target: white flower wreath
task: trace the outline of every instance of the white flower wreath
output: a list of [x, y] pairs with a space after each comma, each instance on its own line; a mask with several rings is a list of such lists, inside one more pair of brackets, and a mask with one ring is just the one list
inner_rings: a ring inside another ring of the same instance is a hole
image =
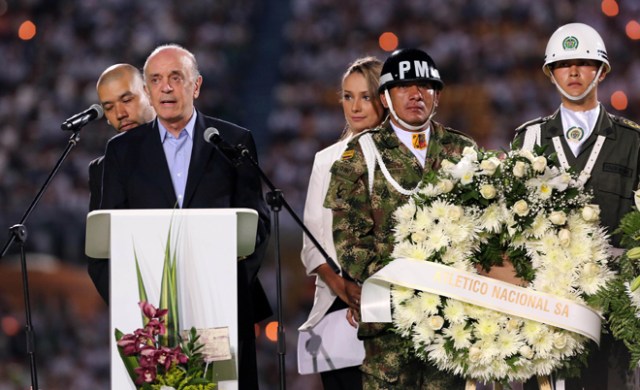
[[[473, 273], [480, 267], [487, 270], [507, 257], [513, 264], [519, 277], [528, 283], [528, 288], [585, 304], [585, 299], [600, 290], [613, 275], [608, 267], [609, 247], [606, 233], [599, 225], [599, 207], [590, 203], [591, 195], [579, 188], [574, 176], [557, 168], [543, 156], [527, 151], [512, 151], [499, 158], [498, 152], [484, 152], [466, 148], [459, 162], [444, 161], [440, 171], [427, 178], [420, 191], [405, 205], [395, 211], [395, 247], [391, 257], [431, 261]], [[572, 358], [584, 352], [587, 340], [584, 336], [542, 323], [517, 317], [426, 292], [395, 286], [392, 290], [393, 323], [397, 332], [411, 340], [415, 354], [422, 359], [433, 363], [438, 367], [469, 379], [500, 382], [525, 379], [538, 375], [547, 375], [562, 366], [573, 364]]]

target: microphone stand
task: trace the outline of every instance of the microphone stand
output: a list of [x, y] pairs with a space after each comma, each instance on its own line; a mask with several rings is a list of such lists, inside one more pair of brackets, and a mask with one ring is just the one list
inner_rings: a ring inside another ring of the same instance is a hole
[[313, 243], [325, 259], [329, 266], [338, 274], [340, 274], [340, 269], [335, 261], [331, 258], [284, 198], [282, 191], [276, 188], [258, 164], [249, 151], [244, 145], [239, 144], [234, 147], [230, 147], [219, 137], [211, 140], [226, 157], [237, 165], [241, 163], [241, 159], [246, 158], [259, 174], [264, 183], [269, 187], [270, 191], [266, 195], [266, 202], [270, 206], [273, 218], [275, 240], [277, 311], [277, 343], [279, 370], [279, 381], [281, 390], [286, 390], [285, 367], [285, 359], [286, 351], [285, 336], [283, 324], [282, 307], [281, 264], [279, 222], [279, 213], [283, 206]]
[[35, 336], [32, 322], [28, 281], [28, 276], [26, 260], [25, 245], [28, 234], [25, 224], [31, 213], [39, 202], [49, 185], [73, 147], [79, 142], [79, 127], [73, 133], [69, 139], [67, 146], [37, 194], [25, 212], [19, 223], [9, 227], [10, 235], [0, 254], [0, 259], [3, 258], [13, 243], [17, 241], [20, 247], [20, 257], [26, 322], [25, 327], [27, 351], [29, 359], [31, 379], [31, 389], [38, 390], [37, 367], [36, 361]]

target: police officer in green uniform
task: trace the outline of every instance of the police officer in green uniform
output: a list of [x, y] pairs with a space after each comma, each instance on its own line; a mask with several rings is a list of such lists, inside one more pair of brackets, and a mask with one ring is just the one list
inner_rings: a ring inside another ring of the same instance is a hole
[[[331, 167], [332, 178], [324, 205], [333, 211], [334, 238], [338, 257], [346, 273], [360, 284], [391, 261], [390, 254], [394, 246], [392, 230], [394, 225], [392, 213], [407, 201], [416, 190], [424, 175], [439, 168], [443, 159], [460, 155], [465, 146], [475, 146], [474, 141], [461, 133], [432, 120], [443, 85], [436, 65], [428, 54], [418, 49], [403, 49], [393, 52], [383, 65], [379, 90], [383, 104], [390, 112], [390, 117], [379, 127], [365, 132], [351, 141], [340, 159]], [[412, 356], [410, 342], [393, 333], [390, 324], [376, 323], [360, 323], [358, 335], [364, 342], [366, 354], [362, 368], [364, 389], [452, 389], [464, 387], [464, 380], [449, 373], [441, 372]]]
[[[579, 174], [585, 188], [593, 191], [595, 203], [600, 206], [601, 223], [611, 233], [617, 228], [622, 217], [631, 210], [634, 203], [634, 191], [638, 188], [640, 169], [640, 125], [623, 118], [609, 114], [598, 101], [597, 88], [611, 70], [604, 42], [596, 30], [582, 23], [571, 23], [561, 27], [552, 34], [546, 49], [543, 70], [560, 93], [561, 106], [554, 114], [528, 122], [518, 128], [514, 145], [531, 150], [535, 144], [546, 146], [545, 154], [556, 153], [560, 164], [566, 168], [571, 167]], [[566, 379], [566, 389], [624, 389], [627, 375], [628, 359], [622, 346], [603, 335], [600, 348], [591, 352], [588, 369], [583, 372], [580, 379]], [[615, 247], [619, 245], [619, 237], [613, 236], [610, 240]]]

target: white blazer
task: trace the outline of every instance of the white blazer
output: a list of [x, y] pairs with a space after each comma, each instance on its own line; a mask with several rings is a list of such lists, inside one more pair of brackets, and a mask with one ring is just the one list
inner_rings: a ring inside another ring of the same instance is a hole
[[[338, 142], [316, 153], [308, 188], [303, 217], [304, 223], [331, 258], [335, 260], [340, 268], [333, 239], [332, 211], [323, 205], [331, 178], [330, 170], [334, 162], [339, 159], [346, 148], [349, 138]], [[316, 287], [313, 307], [306, 322], [299, 327], [300, 331], [308, 330], [316, 325], [324, 316], [337, 297], [320, 277], [316, 275]], [[303, 238], [303, 248], [301, 252], [301, 259], [308, 275], [312, 275], [314, 270], [326, 261], [314, 244], [305, 234]]]
[[[361, 365], [365, 356], [364, 343], [357, 338], [357, 329], [350, 326], [345, 317], [346, 309], [326, 314], [337, 297], [320, 277], [316, 275], [316, 287], [313, 307], [306, 322], [299, 327], [297, 350], [298, 370], [299, 374], [311, 374]], [[324, 200], [331, 180], [330, 169], [334, 162], [342, 156], [349, 139], [338, 142], [316, 154], [310, 179], [304, 211], [304, 221], [309, 230], [331, 258], [335, 260], [340, 269], [333, 238], [333, 218], [331, 210], [323, 207]], [[301, 258], [308, 275], [312, 275], [315, 268], [327, 262], [317, 248], [305, 234]]]

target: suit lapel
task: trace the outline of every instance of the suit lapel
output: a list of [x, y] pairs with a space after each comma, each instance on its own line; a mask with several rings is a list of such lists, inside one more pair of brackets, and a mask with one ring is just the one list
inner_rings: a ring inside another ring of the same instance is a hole
[[203, 115], [199, 112], [198, 112], [193, 135], [193, 145], [186, 186], [185, 191], [185, 197], [183, 201], [183, 208], [188, 208], [193, 196], [204, 173], [207, 162], [213, 149], [213, 148], [204, 141], [204, 132], [206, 125]]
[[149, 156], [148, 160], [143, 162], [146, 171], [150, 172], [150, 177], [156, 178], [157, 183], [172, 209], [177, 202], [164, 150], [160, 138], [157, 120], [154, 120], [151, 131], [149, 131], [143, 142], [142, 150], [147, 150], [151, 153], [145, 153], [146, 156]]

